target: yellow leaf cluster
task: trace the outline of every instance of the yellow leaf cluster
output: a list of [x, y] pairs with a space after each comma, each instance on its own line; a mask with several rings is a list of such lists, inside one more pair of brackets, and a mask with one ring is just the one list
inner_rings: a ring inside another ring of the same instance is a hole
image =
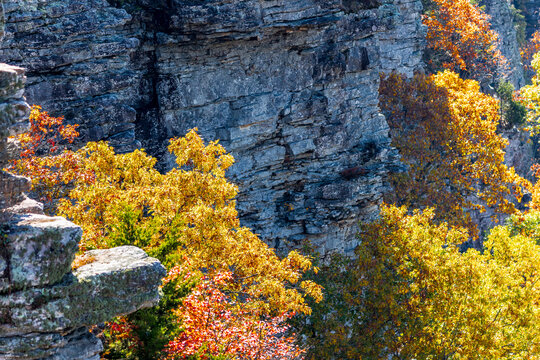
[[511, 214], [516, 210], [511, 195], [520, 201], [523, 188], [529, 188], [530, 184], [505, 165], [504, 158], [507, 141], [496, 132], [500, 120], [498, 100], [481, 92], [478, 82], [471, 80], [464, 80], [449, 70], [434, 75], [416, 74], [412, 80], [396, 74], [383, 78], [380, 89], [381, 108], [387, 118], [392, 131], [392, 144], [398, 149], [407, 168], [405, 172], [393, 174], [390, 179], [396, 192], [387, 195], [387, 201], [416, 208], [435, 207], [436, 218], [456, 225], [468, 227], [474, 235], [475, 226], [470, 219], [466, 209], [477, 209], [483, 212], [486, 207], [494, 208], [497, 212]]
[[[235, 280], [227, 290], [249, 296], [255, 305], [267, 313], [290, 311], [308, 313], [310, 309], [305, 302], [306, 295], [321, 299], [321, 287], [309, 281], [300, 282], [303, 273], [311, 267], [311, 260], [294, 251], [282, 260], [271, 249], [247, 228], [240, 226], [234, 200], [239, 189], [225, 179], [225, 170], [233, 164], [234, 160], [217, 141], [206, 145], [196, 131], [192, 129], [185, 137], [170, 140], [169, 150], [176, 158], [177, 167], [163, 174], [155, 170], [156, 159], [139, 150], [126, 154], [115, 154], [114, 150], [105, 143], [90, 143], [78, 151], [84, 169], [95, 174], [92, 181], [78, 181], [69, 195], [69, 199], [61, 200], [59, 212], [84, 228], [83, 248], [100, 248], [123, 244], [115, 242], [119, 232], [130, 238], [129, 243], [139, 246], [163, 259], [172, 267], [189, 263], [194, 270], [199, 269], [207, 273], [218, 271], [232, 271]], [[126, 219], [130, 219], [124, 229], [120, 224]]]
[[540, 282], [540, 247], [535, 239], [525, 232], [517, 231], [514, 225], [496, 227], [489, 236], [483, 252], [472, 249], [462, 253], [458, 246], [469, 237], [465, 229], [449, 228], [446, 223], [433, 225], [434, 212], [431, 208], [408, 216], [407, 209], [384, 205], [381, 209], [381, 219], [363, 228], [362, 243], [357, 249], [358, 263], [355, 271], [359, 280], [355, 289], [364, 295], [354, 299], [359, 314], [357, 332], [351, 340], [357, 343], [358, 354], [362, 358], [439, 359], [540, 359]]
[[540, 131], [540, 53], [536, 53], [533, 57], [531, 65], [536, 74], [532, 79], [532, 84], [524, 87], [520, 89], [518, 99], [525, 105], [528, 110], [527, 119], [529, 126], [528, 130], [537, 135]]

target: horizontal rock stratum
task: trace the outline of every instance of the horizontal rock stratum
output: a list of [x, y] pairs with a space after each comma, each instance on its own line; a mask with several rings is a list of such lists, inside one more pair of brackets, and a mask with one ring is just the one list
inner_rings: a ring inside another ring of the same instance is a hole
[[122, 3], [137, 5], [130, 9], [119, 8], [104, 0], [5, 0], [6, 23], [5, 38], [0, 47], [0, 60], [28, 68], [27, 94], [31, 103], [39, 104], [52, 113], [79, 124], [84, 140], [107, 140], [119, 151], [129, 151], [140, 145], [159, 159], [162, 169], [166, 170], [174, 164], [166, 152], [169, 138], [183, 135], [196, 126], [206, 141], [218, 139], [237, 160], [227, 176], [241, 187], [238, 204], [242, 224], [251, 228], [274, 247], [282, 249], [301, 246], [308, 240], [321, 251], [352, 250], [358, 221], [366, 221], [376, 216], [389, 169], [397, 163], [397, 156], [391, 149], [387, 123], [378, 108], [379, 73], [395, 71], [410, 74], [421, 68], [425, 29], [421, 23], [421, 0], [298, 0], [253, 0], [165, 1], [135, 0]]

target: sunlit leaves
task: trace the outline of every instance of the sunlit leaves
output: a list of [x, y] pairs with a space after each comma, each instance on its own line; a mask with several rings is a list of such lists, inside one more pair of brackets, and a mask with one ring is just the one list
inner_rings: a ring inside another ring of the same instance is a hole
[[294, 337], [289, 336], [289, 327], [284, 323], [293, 314], [287, 313], [269, 318], [260, 314], [250, 306], [245, 306], [252, 301], [248, 298], [241, 302], [237, 302], [234, 298], [220, 290], [234, 279], [231, 272], [216, 273], [212, 278], [205, 276], [191, 294], [184, 300], [182, 305], [176, 312], [177, 318], [183, 329], [182, 333], [176, 338], [167, 344], [165, 359], [182, 359], [196, 356], [205, 359], [221, 357], [227, 359], [263, 360], [291, 360], [298, 359], [303, 354], [303, 350], [296, 346]]
[[[159, 259], [169, 270], [169, 282], [177, 285], [165, 287], [165, 302], [155, 314], [161, 318], [155, 321], [156, 340], [170, 342], [168, 355], [171, 359], [179, 356], [177, 350], [180, 343], [189, 342], [191, 351], [212, 356], [222, 351], [225, 359], [232, 353], [221, 349], [209, 351], [208, 341], [198, 342], [191, 335], [203, 336], [205, 329], [197, 327], [197, 322], [189, 322], [190, 316], [198, 316], [193, 312], [203, 306], [199, 297], [206, 293], [212, 300], [204, 314], [216, 316], [214, 326], [225, 326], [227, 331], [235, 328], [235, 335], [227, 339], [245, 354], [256, 351], [258, 358], [273, 358], [279, 354], [295, 357], [301, 354], [291, 339], [273, 336], [286, 330], [283, 323], [292, 312], [308, 313], [312, 310], [306, 303], [306, 296], [321, 300], [321, 287], [310, 281], [302, 279], [303, 273], [312, 267], [310, 259], [294, 251], [282, 260], [249, 229], [240, 226], [235, 199], [238, 189], [225, 178], [225, 171], [235, 161], [216, 140], [206, 145], [194, 129], [183, 138], [171, 139], [169, 150], [176, 158], [177, 166], [164, 174], [155, 169], [156, 159], [140, 150], [125, 154], [118, 154], [104, 142], [89, 143], [78, 151], [69, 153], [74, 162], [74, 169], [62, 165], [61, 156], [50, 157], [45, 168], [57, 172], [62, 180], [70, 172], [68, 193], [54, 194], [67, 196], [59, 200], [58, 212], [84, 228], [81, 249], [100, 248], [129, 244], [138, 246]], [[144, 347], [155, 347], [155, 344], [144, 344], [145, 332], [139, 333], [139, 327], [128, 321], [130, 334], [139, 334], [139, 339], [124, 336], [114, 325], [108, 329], [110, 352], [120, 352], [125, 356], [136, 358], [142, 353], [152, 356]], [[198, 274], [202, 281], [193, 296], [187, 298], [185, 306], [179, 307], [181, 300], [172, 298], [177, 294], [184, 296], [195, 284], [187, 285], [180, 268]], [[247, 350], [257, 334], [265, 334], [264, 338], [259, 337], [260, 347]], [[42, 179], [22, 166], [21, 171], [39, 183]], [[30, 154], [29, 159], [42, 165], [42, 158]], [[224, 319], [222, 311], [233, 311], [234, 316]], [[182, 325], [185, 331], [180, 338], [177, 333]], [[176, 318], [176, 327], [170, 324], [171, 318]], [[49, 189], [56, 189], [57, 182], [50, 184]], [[221, 281], [215, 282], [222, 274], [227, 274]], [[198, 343], [202, 348], [194, 349]]]
[[427, 38], [427, 46], [435, 51], [431, 60], [437, 64], [432, 63], [436, 70], [445, 69], [459, 72], [467, 77], [482, 81], [491, 78], [496, 71], [505, 66], [505, 60], [498, 49], [498, 34], [490, 29], [489, 16], [482, 11], [477, 5], [468, 0], [433, 0], [433, 8], [424, 16], [424, 24], [428, 27]]
[[540, 132], [540, 52], [534, 55], [531, 64], [532, 68], [535, 70], [536, 74], [532, 79], [532, 84], [522, 87], [519, 92], [519, 99], [526, 107], [528, 111], [527, 116], [527, 122], [532, 133], [537, 134]]
[[281, 261], [270, 248], [248, 229], [240, 226], [234, 200], [238, 188], [227, 181], [224, 172], [234, 161], [217, 142], [205, 145], [195, 131], [191, 131], [185, 138], [171, 140], [170, 150], [177, 158], [178, 167], [164, 174], [159, 173], [154, 167], [156, 160], [140, 150], [127, 154], [115, 154], [113, 149], [104, 143], [90, 143], [77, 152], [83, 159], [84, 170], [96, 174], [91, 182], [79, 181], [70, 193], [70, 198], [61, 200], [59, 212], [84, 228], [83, 247], [107, 247], [111, 237], [115, 236], [114, 224], [119, 222], [118, 216], [128, 210], [137, 213], [137, 225], [154, 229], [137, 244], [150, 252], [158, 250], [165, 240], [177, 243], [163, 261], [173, 263], [182, 256], [189, 256], [194, 268], [205, 268], [207, 272], [233, 269], [236, 281], [231, 284], [235, 291], [244, 292], [268, 312], [290, 311], [309, 312], [302, 294], [306, 289], [312, 296], [320, 297], [320, 288], [313, 286], [299, 286], [300, 275], [312, 265], [308, 259], [294, 252]]
[[460, 252], [459, 245], [468, 238], [467, 232], [460, 228], [450, 228], [444, 223], [437, 225], [433, 224], [434, 214], [430, 209], [409, 215], [407, 209], [384, 205], [381, 210], [381, 219], [363, 227], [360, 245], [357, 250], [358, 263], [355, 269], [358, 281], [346, 286], [348, 291], [364, 294], [354, 300], [353, 307], [358, 315], [351, 340], [356, 343], [359, 357], [366, 358], [443, 359], [539, 359], [540, 325], [538, 321], [540, 293], [540, 247], [533, 238], [513, 231], [513, 225], [495, 228], [489, 236], [483, 252], [471, 249], [464, 253]]
[[523, 187], [530, 185], [504, 164], [504, 149], [508, 142], [496, 132], [499, 121], [498, 101], [480, 91], [478, 82], [471, 80], [463, 80], [454, 72], [446, 71], [432, 76], [417, 73], [411, 81], [400, 75], [392, 74], [382, 80], [380, 91], [381, 109], [386, 116], [392, 132], [392, 144], [399, 150], [402, 162], [407, 166], [405, 172], [392, 174], [390, 179], [395, 191], [387, 195], [387, 201], [416, 208], [435, 207], [436, 218], [474, 230], [475, 226], [468, 216], [467, 209], [477, 209], [481, 211], [490, 206], [500, 213], [513, 213], [515, 208], [510, 196], [512, 193], [519, 201]]
[[77, 125], [65, 125], [62, 118], [52, 117], [38, 106], [33, 106], [29, 119], [30, 127], [28, 132], [22, 134], [17, 137], [21, 150], [20, 158], [12, 162], [9, 170], [28, 177], [32, 180], [33, 192], [45, 205], [45, 210], [54, 214], [55, 200], [66, 196], [77, 178], [92, 182], [93, 173], [85, 171], [81, 168], [81, 159], [78, 154], [67, 148], [78, 136]]
[[536, 71], [532, 64], [533, 58], [536, 53], [540, 52], [540, 31], [536, 31], [526, 43], [524, 47], [521, 49], [521, 53], [522, 61], [524, 66], [525, 74], [527, 75], [534, 76], [535, 71]]

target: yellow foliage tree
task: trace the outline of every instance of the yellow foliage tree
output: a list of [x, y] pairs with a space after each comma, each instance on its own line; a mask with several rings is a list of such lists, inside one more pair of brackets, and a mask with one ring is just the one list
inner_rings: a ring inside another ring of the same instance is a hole
[[529, 129], [532, 133], [537, 134], [540, 132], [540, 53], [536, 53], [533, 58], [531, 65], [536, 74], [532, 79], [532, 84], [522, 87], [519, 92], [519, 100], [528, 108], [527, 121], [529, 125]]
[[475, 226], [470, 219], [467, 209], [484, 211], [486, 207], [493, 207], [497, 212], [511, 214], [516, 209], [509, 195], [513, 193], [519, 201], [522, 194], [522, 187], [529, 187], [529, 183], [504, 164], [505, 147], [508, 141], [496, 133], [500, 118], [498, 100], [481, 92], [478, 82], [471, 80], [464, 80], [450, 70], [434, 75], [416, 74], [412, 80], [396, 74], [383, 78], [380, 89], [381, 108], [388, 120], [392, 133], [392, 143], [400, 152], [402, 161], [406, 166], [406, 172], [393, 174], [390, 179], [395, 191], [387, 195], [387, 201], [416, 208], [435, 207], [437, 219], [474, 230]]
[[488, 237], [483, 253], [471, 248], [462, 254], [458, 246], [469, 237], [465, 229], [451, 228], [445, 223], [434, 225], [434, 210], [429, 209], [409, 215], [406, 208], [384, 205], [381, 209], [381, 219], [363, 228], [360, 245], [357, 249], [358, 261], [352, 268], [356, 281], [345, 284], [344, 294], [362, 294], [346, 297], [352, 316], [349, 339], [349, 358], [381, 359], [385, 358], [408, 359], [540, 359], [540, 258], [540, 246], [530, 232], [520, 230], [523, 222], [538, 222], [538, 214], [513, 218], [514, 224], [495, 228]]
[[[81, 250], [127, 245], [137, 245], [162, 261], [170, 272], [163, 286], [164, 297], [156, 308], [143, 310], [114, 322], [103, 332], [106, 348], [104, 358], [148, 359], [177, 358], [177, 352], [188, 345], [192, 352], [204, 357], [217, 352], [216, 348], [210, 349], [209, 344], [234, 344], [234, 348], [224, 349], [219, 358], [227, 358], [238, 349], [256, 351], [250, 357], [263, 355], [304, 353], [294, 345], [294, 338], [277, 336], [287, 329], [283, 322], [296, 313], [311, 313], [305, 299], [310, 298], [317, 302], [321, 300], [321, 287], [311, 281], [301, 279], [305, 271], [313, 268], [310, 259], [293, 250], [284, 260], [248, 229], [240, 226], [234, 200], [239, 189], [225, 179], [225, 171], [235, 161], [217, 141], [206, 145], [194, 129], [183, 138], [172, 139], [168, 149], [176, 156], [177, 167], [164, 174], [155, 169], [156, 159], [139, 150], [126, 154], [117, 154], [105, 143], [89, 143], [78, 151], [67, 150], [65, 144], [70, 143], [78, 135], [74, 127], [64, 125], [61, 118], [53, 118], [36, 106], [32, 109], [30, 133], [18, 137], [24, 151], [22, 158], [12, 164], [12, 169], [31, 178], [35, 190], [48, 204], [48, 210], [66, 216], [84, 228]], [[211, 307], [204, 301], [187, 310], [181, 303], [193, 298], [205, 281], [220, 286], [207, 290], [219, 295]], [[226, 329], [221, 339], [192, 338], [196, 335], [210, 334], [208, 326]], [[184, 320], [199, 314], [210, 316], [204, 323], [183, 324]], [[81, 256], [74, 266], [79, 266], [89, 260]], [[261, 338], [263, 328], [274, 335]], [[226, 281], [212, 282], [226, 274]], [[257, 338], [257, 345], [251, 342]]]
[[217, 141], [206, 145], [196, 131], [190, 131], [185, 138], [171, 139], [169, 151], [176, 156], [177, 167], [164, 174], [159, 173], [154, 167], [156, 159], [139, 150], [126, 154], [115, 154], [113, 149], [104, 143], [90, 143], [77, 152], [83, 164], [83, 170], [95, 174], [91, 181], [81, 180], [76, 183], [68, 198], [60, 201], [59, 212], [84, 228], [82, 247], [87, 248], [100, 248], [128, 243], [140, 246], [164, 261], [172, 268], [176, 265], [185, 265], [187, 259], [192, 269], [203, 269], [207, 274], [216, 271], [232, 271], [234, 280], [229, 285], [228, 291], [249, 296], [259, 312], [270, 314], [288, 311], [309, 313], [310, 309], [305, 302], [304, 295], [310, 295], [320, 300], [322, 289], [311, 281], [301, 281], [302, 273], [312, 266], [309, 259], [293, 250], [285, 259], [279, 259], [275, 252], [248, 229], [240, 226], [234, 200], [238, 188], [225, 179], [225, 170], [233, 164], [234, 160]]

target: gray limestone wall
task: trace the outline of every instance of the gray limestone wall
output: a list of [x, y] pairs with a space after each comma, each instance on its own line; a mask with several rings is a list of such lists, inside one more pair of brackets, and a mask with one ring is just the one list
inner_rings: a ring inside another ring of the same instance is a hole
[[84, 140], [108, 140], [120, 151], [128, 151], [140, 145], [160, 158], [163, 170], [173, 165], [165, 149], [169, 138], [184, 135], [189, 128], [197, 127], [206, 140], [219, 139], [237, 160], [228, 177], [240, 185], [239, 208], [243, 225], [249, 226], [276, 247], [299, 246], [307, 239], [323, 251], [353, 249], [357, 222], [376, 216], [388, 169], [396, 164], [396, 155], [389, 146], [388, 127], [378, 108], [379, 72], [399, 71], [410, 75], [420, 68], [425, 31], [420, 23], [421, 5], [420, 0], [276, 0], [132, 1], [130, 11], [113, 7], [106, 0], [75, 0], [71, 1], [35, 0], [26, 1], [6, 0], [6, 37], [0, 48], [0, 60], [28, 68], [27, 95], [30, 103], [40, 104], [55, 115], [64, 115], [68, 121], [81, 124]]

